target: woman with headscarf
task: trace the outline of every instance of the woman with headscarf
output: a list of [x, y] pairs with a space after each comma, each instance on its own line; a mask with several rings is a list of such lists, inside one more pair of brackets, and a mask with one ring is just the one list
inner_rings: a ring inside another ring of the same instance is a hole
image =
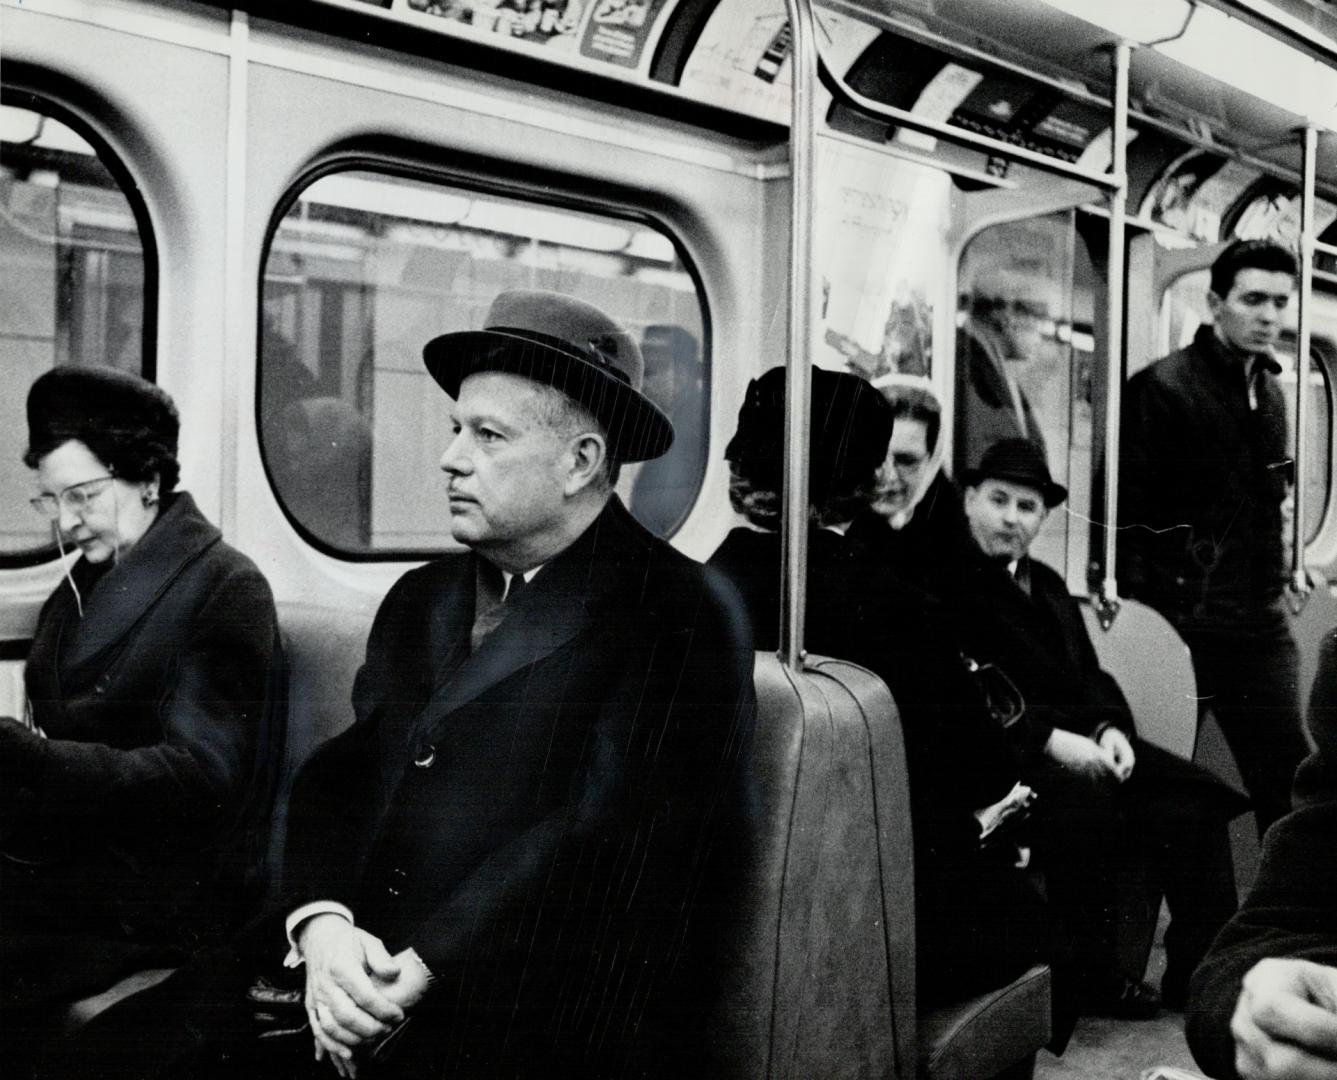
[[235, 930], [261, 886], [266, 822], [282, 748], [282, 726], [270, 716], [271, 687], [282, 672], [275, 609], [269, 586], [252, 561], [227, 545], [187, 492], [177, 490], [179, 415], [169, 395], [141, 378], [108, 368], [61, 367], [39, 376], [27, 397], [29, 440], [24, 462], [36, 472], [35, 509], [51, 523], [66, 575], [40, 612], [26, 666], [27, 717], [0, 719], [0, 1007], [11, 1062], [16, 1042], [38, 1039], [38, 1026], [54, 1005], [101, 991], [133, 971], [174, 966]]
[[[869, 668], [889, 685], [900, 712], [907, 752], [915, 850], [917, 968], [921, 1005], [955, 1000], [1005, 984], [1036, 961], [1053, 957], [1057, 947], [1044, 906], [1018, 867], [1009, 829], [1024, 815], [1029, 793], [1021, 786], [1005, 733], [989, 712], [942, 629], [935, 602], [911, 582], [893, 572], [879, 555], [846, 534], [851, 522], [867, 508], [893, 432], [893, 411], [881, 394], [859, 376], [813, 368], [810, 431], [808, 599], [804, 642], [810, 652], [850, 660]], [[730, 502], [750, 525], [732, 530], [709, 562], [733, 579], [750, 614], [758, 650], [779, 647], [780, 513], [783, 471], [785, 369], [775, 367], [750, 384], [734, 436], [724, 451], [731, 470]]]

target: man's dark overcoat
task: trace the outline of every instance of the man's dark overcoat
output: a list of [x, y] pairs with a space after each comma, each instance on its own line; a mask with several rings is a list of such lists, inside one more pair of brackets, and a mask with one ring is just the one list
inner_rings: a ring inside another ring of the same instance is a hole
[[323, 747], [299, 775], [292, 797], [281, 910], [323, 898], [340, 901], [393, 952], [413, 946], [438, 982], [410, 1019], [395, 1057], [405, 1074], [616, 1076], [698, 1050], [704, 987], [691, 975], [699, 937], [711, 925], [709, 868], [719, 836], [725, 792], [736, 770], [754, 711], [751, 637], [741, 607], [726, 582], [645, 531], [615, 498], [579, 540], [541, 568], [496, 628], [470, 653], [479, 557], [471, 553], [448, 556], [407, 573], [391, 590], [378, 611], [354, 691], [355, 725]]
[[61, 582], [40, 613], [26, 668], [26, 689], [41, 739], [11, 719], [0, 721], [0, 887], [5, 998], [12, 1003], [100, 990], [133, 968], [179, 963], [194, 951], [233, 932], [260, 896], [247, 894], [263, 857], [270, 803], [283, 745], [282, 713], [271, 694], [282, 674], [275, 611], [269, 586], [251, 560], [227, 545], [186, 493], [176, 493], [144, 536], [114, 566], [77, 563], [70, 573], [82, 596], [82, 617], [69, 581]]
[[[1121, 689], [1100, 665], [1078, 605], [1058, 573], [1029, 557], [1019, 560], [1015, 578], [1000, 561], [986, 558], [976, 548], [977, 557], [963, 576], [956, 605], [960, 639], [975, 660], [998, 664], [1016, 684], [1027, 706], [1020, 725], [1024, 755], [1032, 764], [1027, 777], [1038, 792], [1046, 824], [1040, 843], [1057, 895], [1069, 891], [1079, 950], [1091, 961], [1114, 948], [1113, 899], [1145, 873], [1166, 893], [1174, 920], [1166, 936], [1173, 982], [1184, 979], [1236, 905], [1225, 823], [1248, 807], [1248, 802], [1201, 767], [1136, 738], [1134, 721]], [[1055, 727], [1095, 739], [1108, 726], [1117, 727], [1133, 740], [1136, 762], [1131, 778], [1120, 785], [1068, 776], [1042, 753]], [[1125, 851], [1120, 819], [1127, 822], [1129, 849]]]

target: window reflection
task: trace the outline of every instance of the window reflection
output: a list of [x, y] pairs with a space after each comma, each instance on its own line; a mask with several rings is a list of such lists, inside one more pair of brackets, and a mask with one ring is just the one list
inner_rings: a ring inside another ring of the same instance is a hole
[[[136, 372], [143, 371], [145, 312], [145, 249], [135, 214], [117, 180], [85, 136], [32, 101], [31, 107], [0, 106], [0, 376], [11, 392], [0, 397], [0, 506], [21, 508], [31, 493], [31, 477], [20, 461], [26, 430], [24, 411], [27, 386], [46, 369], [65, 364], [105, 364]], [[34, 517], [16, 512], [0, 515], [0, 555], [27, 555], [50, 547], [50, 532]]]
[[707, 459], [708, 366], [703, 310], [695, 284], [670, 238], [644, 223], [369, 171], [346, 171], [321, 177], [304, 189], [276, 228], [265, 265], [260, 339], [259, 418], [262, 449], [275, 490], [293, 519], [319, 543], [343, 553], [438, 550], [450, 544], [438, 462], [448, 436], [448, 401], [435, 390], [420, 361], [423, 343], [442, 332], [479, 328], [495, 295], [516, 288], [558, 291], [591, 301], [621, 321], [641, 342], [646, 362], [646, 393], [670, 414], [678, 434], [672, 452], [656, 462], [623, 468], [619, 491], [639, 520], [664, 536], [677, 528], [695, 500]]
[[956, 344], [956, 381], [953, 468], [955, 474], [977, 463], [991, 444], [1006, 438], [1027, 437], [1044, 451], [1052, 476], [1071, 490], [1064, 514], [1051, 515], [1032, 551], [1038, 559], [1056, 567], [1081, 568], [1085, 551], [1067, 550], [1073, 542], [1084, 543], [1085, 530], [1068, 527], [1072, 515], [1089, 516], [1092, 421], [1092, 316], [1094, 267], [1079, 231], [1076, 212], [1065, 212], [994, 226], [979, 233], [968, 243], [960, 262]]

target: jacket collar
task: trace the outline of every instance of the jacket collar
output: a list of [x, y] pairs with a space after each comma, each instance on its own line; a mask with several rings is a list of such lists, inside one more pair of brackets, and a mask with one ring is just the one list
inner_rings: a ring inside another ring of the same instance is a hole
[[161, 597], [190, 563], [221, 539], [221, 533], [200, 512], [189, 494], [181, 491], [170, 497], [158, 518], [140, 540], [111, 568], [102, 573], [81, 559], [70, 572], [75, 583], [84, 591], [84, 617], [80, 620], [68, 582], [60, 585], [61, 616], [55, 620], [57, 633], [67, 640], [68, 651], [62, 658], [62, 667], [75, 679], [80, 667], [91, 662], [122, 638]]
[[[553, 558], [514, 601], [514, 607], [490, 635], [437, 688], [421, 713], [428, 740], [448, 715], [523, 668], [549, 656], [580, 633], [611, 595], [626, 595], [626, 582], [634, 569], [642, 567], [652, 548], [652, 538], [638, 525], [614, 495], [591, 526], [565, 550]], [[470, 613], [454, 629], [454, 636], [467, 642], [471, 627], [473, 603], [458, 605]], [[461, 579], [472, 591], [478, 556], [473, 555]]]
[[1261, 369], [1275, 376], [1281, 373], [1282, 367], [1271, 353], [1240, 354], [1231, 351], [1220, 341], [1211, 325], [1203, 325], [1197, 329], [1193, 342], [1194, 348], [1206, 359], [1213, 370], [1219, 374], [1229, 373], [1230, 377], [1242, 376], [1242, 362], [1247, 357], [1251, 357]]

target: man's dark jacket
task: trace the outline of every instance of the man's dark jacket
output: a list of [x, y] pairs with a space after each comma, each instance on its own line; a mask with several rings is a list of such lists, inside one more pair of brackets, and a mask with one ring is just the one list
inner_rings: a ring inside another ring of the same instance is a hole
[[[49, 737], [40, 739], [10, 720], [0, 721], [0, 829], [0, 879], [7, 991], [25, 998], [99, 990], [135, 967], [179, 963], [200, 946], [226, 938], [246, 915], [246, 874], [258, 872], [283, 741], [282, 713], [269, 694], [281, 672], [275, 609], [269, 586], [252, 561], [227, 545], [186, 493], [176, 493], [144, 536], [113, 566], [76, 562], [71, 574], [82, 595], [82, 617], [69, 582], [61, 582], [40, 613], [25, 672], [34, 723]], [[39, 941], [50, 936], [52, 966], [43, 965]]]
[[1267, 609], [1281, 594], [1285, 574], [1281, 505], [1291, 474], [1284, 397], [1275, 377], [1276, 362], [1266, 357], [1256, 383], [1257, 410], [1251, 409], [1241, 359], [1233, 358], [1206, 325], [1187, 348], [1165, 357], [1131, 379], [1124, 394], [1121, 444], [1119, 577], [1126, 594], [1149, 603], [1177, 623], [1228, 625]]
[[[976, 548], [977, 558], [964, 575], [956, 608], [961, 641], [976, 660], [997, 663], [1018, 686], [1026, 705], [1023, 753], [1039, 756], [1054, 727], [1096, 739], [1106, 727], [1116, 727], [1131, 738], [1136, 737], [1135, 723], [1125, 697], [1114, 678], [1102, 669], [1078, 604], [1060, 575], [1047, 565], [1027, 557], [1019, 560], [1015, 578], [1003, 562], [987, 558]], [[1153, 746], [1138, 741], [1136, 745], [1138, 786], [1154, 777], [1158, 785], [1181, 784], [1181, 795], [1202, 801], [1204, 810], [1223, 821], [1247, 808], [1247, 801], [1203, 768]]]
[[1267, 832], [1258, 877], [1240, 910], [1223, 930], [1192, 980], [1185, 1032], [1196, 1060], [1211, 1077], [1235, 1080], [1234, 1046], [1229, 1027], [1245, 974], [1260, 960], [1271, 957], [1298, 958], [1337, 968], [1337, 674], [1329, 663], [1321, 665], [1309, 714], [1309, 728], [1318, 747], [1296, 773], [1293, 811]]
[[1055, 726], [1092, 738], [1105, 726], [1114, 726], [1132, 736], [1134, 724], [1127, 702], [1114, 679], [1100, 667], [1079, 609], [1062, 578], [1048, 566], [1026, 557], [1019, 561], [1015, 579], [1004, 562], [986, 557], [974, 544], [972, 556], [958, 568], [950, 603], [959, 644], [974, 661], [997, 664], [1019, 688], [1026, 704], [1017, 746], [1025, 758], [1040, 754]]
[[690, 1055], [705, 989], [693, 983], [690, 932], [710, 926], [708, 871], [722, 821], [722, 800], [735, 772], [754, 711], [751, 636], [736, 597], [724, 581], [643, 530], [615, 498], [583, 536], [540, 569], [493, 632], [470, 654], [478, 556], [450, 555], [406, 574], [390, 591], [377, 614], [354, 692], [356, 724], [319, 750], [294, 785], [281, 908], [326, 898], [342, 902], [393, 952], [412, 945], [438, 980], [405, 1029], [413, 1054], [452, 1075], [623, 1075], [669, 1044]]

